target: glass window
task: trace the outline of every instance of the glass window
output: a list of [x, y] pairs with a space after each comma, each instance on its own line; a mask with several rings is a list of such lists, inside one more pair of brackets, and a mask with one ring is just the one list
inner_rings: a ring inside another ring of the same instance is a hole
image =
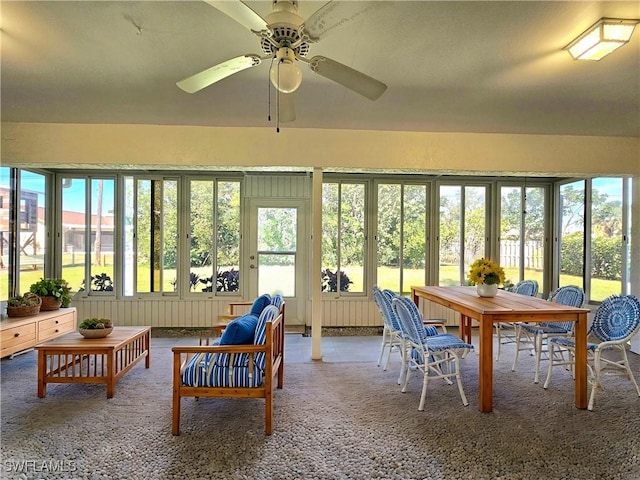
[[278, 279], [278, 290], [286, 297], [295, 297], [295, 269], [298, 244], [297, 240], [298, 214], [297, 208], [259, 207], [257, 213], [258, 287], [258, 292], [268, 292], [273, 291], [274, 279]]
[[439, 285], [460, 285], [460, 268], [462, 260], [461, 249], [462, 238], [461, 225], [462, 212], [461, 214], [462, 190], [460, 186], [444, 186], [440, 186], [439, 231]]
[[240, 251], [240, 181], [192, 180], [190, 184], [190, 269], [189, 292], [237, 292], [240, 288], [239, 261]]
[[409, 295], [411, 285], [423, 285], [426, 279], [427, 199], [427, 189], [425, 185], [385, 184], [379, 184], [377, 200], [377, 283], [380, 288], [386, 288]]
[[467, 280], [467, 274], [473, 261], [484, 256], [489, 256], [487, 237], [487, 212], [486, 187], [482, 186], [464, 186], [464, 217], [461, 222], [463, 231], [463, 245], [460, 249], [464, 251], [464, 266], [461, 271], [461, 284], [466, 284]]
[[544, 243], [545, 235], [545, 189], [540, 187], [510, 186], [501, 186], [500, 194], [500, 265], [504, 268], [507, 280], [513, 283], [523, 280], [537, 280], [542, 293], [545, 247]]
[[64, 177], [61, 181], [61, 195], [62, 201], [61, 224], [62, 276], [68, 283], [72, 291], [86, 290], [85, 273], [85, 264], [92, 257], [88, 254], [87, 241], [87, 217], [86, 213], [87, 197], [87, 180], [83, 178]]
[[[62, 201], [61, 224], [62, 276], [68, 282], [72, 292], [81, 290], [90, 292], [114, 292], [114, 268], [115, 256], [114, 251], [115, 229], [115, 179], [94, 178], [90, 177], [82, 178], [65, 177], [61, 179]], [[91, 213], [87, 216], [87, 204]]]
[[10, 251], [9, 247], [10, 243], [10, 214], [11, 196], [10, 179], [11, 169], [7, 167], [0, 167], [0, 300], [4, 301], [9, 298], [9, 275]]
[[364, 183], [348, 183], [338, 182], [323, 184], [323, 237], [322, 241], [323, 263], [322, 275], [323, 279], [323, 291], [330, 292], [364, 292], [365, 253], [366, 249], [365, 196], [366, 191]]
[[49, 275], [45, 270], [45, 258], [49, 244], [47, 232], [48, 220], [46, 216], [47, 206], [47, 198], [46, 179], [44, 175], [20, 169], [19, 209], [18, 214], [18, 287], [21, 294], [28, 291], [30, 286], [41, 278]]
[[47, 214], [48, 199], [47, 176], [39, 173], [6, 167], [0, 167], [0, 300], [7, 300], [10, 296], [23, 294], [29, 291], [30, 286], [41, 278], [52, 275], [48, 270], [52, 265], [47, 261], [50, 247], [49, 220]]
[[402, 184], [379, 184], [377, 191], [377, 283], [378, 288], [401, 292], [401, 248]]
[[241, 282], [239, 274], [241, 236], [240, 211], [240, 182], [236, 180], [225, 181], [219, 180], [217, 184], [217, 192], [215, 205], [217, 222], [216, 227], [216, 256], [217, 262], [216, 269], [218, 277], [218, 291], [225, 291], [234, 292], [240, 290]]
[[90, 201], [91, 205], [90, 230], [91, 261], [89, 262], [90, 272], [90, 291], [97, 292], [114, 292], [114, 240], [115, 233], [114, 229], [115, 207], [114, 187], [116, 182], [112, 179], [97, 179], [91, 178], [91, 194]]
[[547, 214], [546, 195], [546, 189], [543, 187], [525, 187], [525, 194], [524, 227], [524, 265], [523, 280], [534, 280], [538, 282], [540, 292], [544, 291], [544, 271], [546, 266], [545, 247], [545, 240], [548, 236], [545, 232], [545, 218]]
[[215, 218], [214, 214], [215, 206], [215, 180], [204, 180], [200, 181], [192, 180], [190, 184], [190, 271], [189, 292], [214, 292], [215, 254]]
[[584, 268], [584, 242], [585, 226], [584, 222], [585, 200], [585, 182], [581, 181], [560, 185], [558, 238], [559, 246], [559, 277], [558, 286], [575, 285], [585, 289], [583, 280]]
[[591, 266], [590, 289], [590, 300], [601, 301], [613, 294], [620, 294], [622, 290], [622, 269], [625, 252], [623, 212], [623, 178], [597, 178], [592, 180], [591, 199], [591, 231], [590, 260]]
[[487, 219], [486, 210], [486, 186], [481, 186], [440, 185], [439, 250], [439, 285], [463, 285], [467, 283], [466, 275], [470, 265], [475, 259], [488, 255], [487, 251], [486, 230]]
[[[125, 235], [125, 251], [133, 253], [133, 257], [127, 261], [127, 267], [132, 266], [133, 275], [130, 279], [135, 286], [125, 283], [125, 294], [138, 293], [173, 293], [179, 289], [179, 279], [177, 275], [178, 259], [178, 181], [174, 179], [155, 179], [135, 178], [125, 181], [125, 205], [126, 215], [125, 224], [132, 227], [132, 234]], [[131, 240], [134, 244], [128, 244]]]

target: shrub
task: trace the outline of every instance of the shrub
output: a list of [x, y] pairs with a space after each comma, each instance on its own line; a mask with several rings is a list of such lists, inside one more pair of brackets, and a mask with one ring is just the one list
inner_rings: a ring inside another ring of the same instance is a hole
[[349, 285], [353, 283], [346, 274], [342, 271], [334, 273], [328, 268], [321, 271], [322, 278], [322, 292], [338, 292], [338, 279], [340, 279], [340, 291], [346, 292], [350, 289]]

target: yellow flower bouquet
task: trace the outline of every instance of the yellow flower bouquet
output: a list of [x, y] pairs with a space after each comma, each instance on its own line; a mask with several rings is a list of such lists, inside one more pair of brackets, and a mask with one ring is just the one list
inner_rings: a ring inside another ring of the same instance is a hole
[[502, 267], [501, 267], [496, 263], [487, 258], [476, 259], [472, 264], [467, 277], [469, 281], [476, 285], [485, 284], [489, 285], [498, 284], [502, 284], [505, 280], [505, 273]]

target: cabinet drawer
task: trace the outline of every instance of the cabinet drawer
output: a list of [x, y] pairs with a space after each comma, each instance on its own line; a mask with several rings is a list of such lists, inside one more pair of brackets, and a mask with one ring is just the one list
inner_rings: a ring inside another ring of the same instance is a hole
[[38, 322], [38, 344], [60, 335], [74, 331], [76, 327], [73, 316], [60, 316]]
[[3, 357], [22, 350], [33, 347], [36, 341], [36, 322], [31, 323], [5, 329], [1, 333], [1, 356]]

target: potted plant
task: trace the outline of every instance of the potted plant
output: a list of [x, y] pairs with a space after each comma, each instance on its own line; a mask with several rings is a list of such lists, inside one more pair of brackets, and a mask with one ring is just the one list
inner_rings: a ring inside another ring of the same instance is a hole
[[41, 303], [41, 298], [35, 294], [30, 292], [23, 295], [20, 295], [9, 298], [7, 302], [7, 317], [24, 317], [39, 314]]
[[45, 311], [52, 310], [56, 310], [61, 307], [68, 307], [71, 300], [71, 296], [70, 289], [67, 282], [63, 279], [46, 278], [42, 278], [38, 281], [30, 286], [30, 292], [37, 294], [42, 298], [41, 310]]
[[87, 338], [102, 338], [107, 336], [113, 331], [113, 325], [110, 319], [102, 318], [89, 318], [84, 320], [80, 323], [78, 328], [80, 333]]
[[505, 272], [497, 263], [487, 258], [481, 258], [474, 261], [471, 265], [468, 274], [468, 280], [476, 285], [479, 297], [492, 297], [496, 295], [498, 285], [505, 282]]

